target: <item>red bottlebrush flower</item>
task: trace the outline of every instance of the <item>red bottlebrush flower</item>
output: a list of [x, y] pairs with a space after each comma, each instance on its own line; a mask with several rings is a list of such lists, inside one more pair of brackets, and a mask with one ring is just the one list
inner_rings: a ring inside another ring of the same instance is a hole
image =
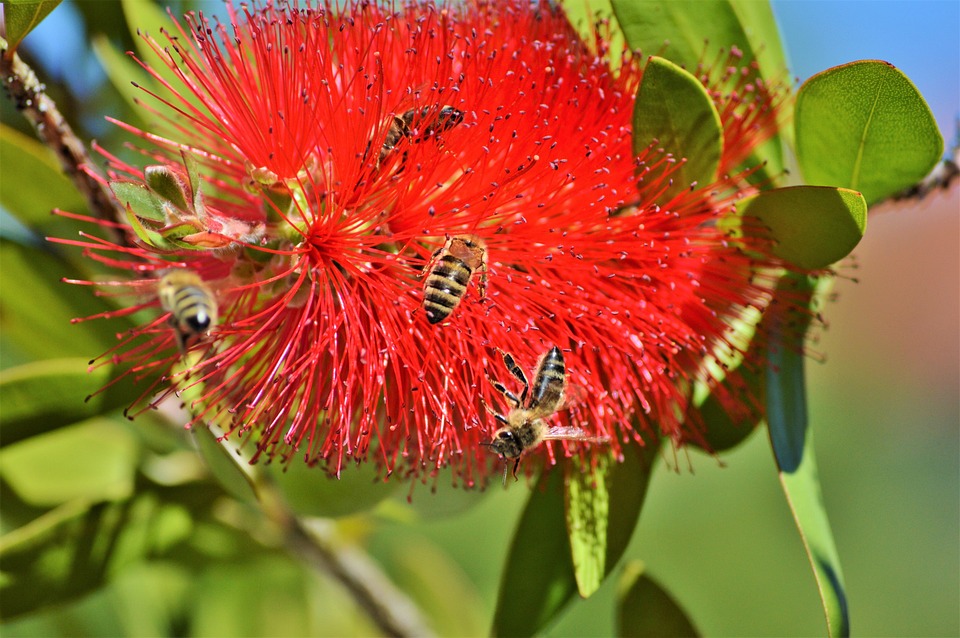
[[[389, 473], [400, 471], [424, 477], [449, 464], [466, 485], [482, 484], [501, 461], [486, 447], [498, 425], [490, 410], [506, 414], [510, 407], [492, 381], [519, 395], [522, 388], [498, 352], [509, 352], [530, 381], [537, 359], [556, 345], [563, 353], [568, 400], [546, 421], [608, 439], [615, 453], [623, 442], [664, 434], [679, 442], [692, 434], [681, 424], [691, 380], [712, 382], [701, 364], [730, 339], [730, 323], [747, 308], [765, 305], [770, 286], [754, 277], [757, 256], [721, 230], [736, 198], [749, 191], [741, 176], [725, 175], [773, 131], [776, 93], [740, 83], [735, 96], [715, 92], [728, 134], [722, 182], [658, 202], [670, 170], [647, 182], [636, 175], [667, 161], [652, 151], [638, 158], [632, 153], [631, 118], [641, 65], [627, 54], [617, 73], [595, 43], [583, 42], [556, 7], [519, 2], [441, 6], [411, 4], [395, 10], [361, 2], [334, 6], [260, 5], [231, 9], [229, 26], [193, 14], [165, 46], [153, 43], [180, 81], [155, 95], [168, 128], [161, 136], [122, 125], [143, 138], [151, 166], [141, 170], [110, 156], [112, 185], [128, 209], [137, 247], [120, 247], [93, 238], [80, 242], [97, 258], [140, 277], [128, 285], [145, 300], [128, 311], [157, 306], [158, 318], [128, 335], [107, 360], [129, 361], [128, 374], [161, 376], [143, 395], [150, 405], [173, 391], [187, 391], [195, 425], [213, 424], [257, 447], [255, 457], [303, 458], [337, 473], [347, 460], [372, 460]], [[178, 334], [152, 293], [161, 274], [180, 267], [195, 271], [215, 297], [219, 318], [208, 334], [185, 335], [190, 356], [179, 366]], [[466, 284], [449, 316], [433, 324], [422, 302], [432, 274]], [[551, 460], [567, 443], [540, 447]]]

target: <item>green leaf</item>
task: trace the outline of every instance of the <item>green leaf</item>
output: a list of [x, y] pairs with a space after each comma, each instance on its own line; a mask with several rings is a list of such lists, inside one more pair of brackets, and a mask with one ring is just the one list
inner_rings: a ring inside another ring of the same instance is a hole
[[[628, 43], [631, 49], [661, 56], [689, 70], [697, 70], [701, 60], [713, 60], [721, 47], [729, 51], [734, 45], [742, 52], [744, 65], [755, 59], [759, 65], [761, 76], [769, 82], [788, 81], [787, 67], [775, 19], [769, 3], [752, 0], [673, 0], [669, 2], [644, 0], [612, 0], [611, 4]], [[767, 162], [767, 166], [758, 171], [758, 175], [776, 176], [780, 174], [784, 166], [780, 136], [776, 136], [759, 147], [753, 154], [751, 164]]]
[[137, 217], [144, 220], [162, 223], [166, 221], [166, 217], [163, 200], [144, 183], [128, 181], [112, 181], [110, 187], [118, 201]]
[[[850, 631], [845, 587], [838, 554], [822, 499], [814, 452], [813, 433], [807, 421], [802, 342], [806, 327], [787, 326], [782, 322], [770, 322], [768, 333], [770, 349], [767, 373], [767, 417], [770, 437], [782, 485], [813, 569], [826, 617], [828, 634], [832, 636], [848, 636]], [[816, 283], [815, 279], [789, 277], [785, 285], [793, 284], [809, 299], [813, 298]]]
[[598, 456], [596, 472], [581, 467], [578, 457], [573, 457], [568, 464], [565, 488], [566, 519], [572, 562], [580, 596], [586, 599], [596, 591], [623, 555], [637, 525], [649, 482], [659, 442], [651, 442], [644, 448], [633, 442], [624, 448], [622, 462], [615, 462], [610, 457]]
[[[570, 23], [579, 33], [582, 39], [588, 42], [592, 41], [594, 37], [594, 25], [597, 20], [604, 20], [615, 17], [611, 0], [591, 0], [587, 2], [563, 2], [562, 7]], [[621, 62], [620, 53], [625, 45], [624, 35], [615, 19], [611, 19], [611, 33], [606, 43], [612, 54], [610, 61], [611, 67], [615, 69], [619, 68]]]
[[[502, 576], [492, 633], [499, 636], [526, 636], [538, 633], [553, 620], [579, 589], [573, 559], [574, 551], [567, 529], [570, 514], [565, 513], [569, 497], [561, 484], [560, 472], [553, 471], [543, 474], [533, 491], [516, 530]], [[650, 441], [644, 448], [633, 442], [623, 448], [624, 461], [612, 464], [606, 482], [607, 504], [606, 540], [589, 541], [579, 530], [576, 535], [581, 576], [587, 590], [611, 572], [624, 553], [638, 521], [660, 442]], [[602, 507], [588, 491], [589, 478], [579, 484], [576, 508], [581, 509], [580, 520], [585, 520], [587, 510], [602, 511]], [[600, 546], [605, 546], [605, 556], [599, 557]]]
[[5, 446], [0, 454], [0, 475], [25, 502], [35, 506], [55, 506], [77, 499], [85, 499], [89, 501], [125, 499], [132, 493], [138, 450], [137, 443], [129, 431], [121, 425], [105, 419], [95, 419], [82, 424], [31, 438], [16, 445]]
[[[128, 565], [147, 558], [154, 558], [191, 538], [191, 519], [182, 505], [159, 502], [154, 493], [148, 492], [132, 500], [94, 503], [80, 499], [63, 504], [0, 538], [0, 553], [5, 577], [0, 585], [0, 615], [6, 620], [46, 607], [68, 602], [96, 590]], [[203, 505], [209, 509], [210, 504], [207, 498]], [[197, 486], [191, 486], [194, 494]]]
[[699, 636], [699, 633], [685, 612], [667, 592], [654, 580], [645, 574], [644, 564], [640, 561], [632, 561], [625, 566], [618, 585], [618, 596], [616, 622], [618, 636], [639, 638], [650, 637]]
[[0, 125], [0, 164], [3, 168], [3, 178], [0, 182], [0, 204], [27, 226], [44, 229], [52, 223], [51, 209], [58, 208], [78, 212], [87, 211], [86, 202], [79, 194], [73, 184], [62, 172], [60, 166], [52, 152], [34, 139], [6, 126]]
[[132, 326], [128, 318], [89, 321], [80, 326], [71, 325], [71, 319], [92, 316], [112, 309], [106, 302], [93, 296], [89, 288], [62, 283], [62, 277], [76, 274], [68, 264], [47, 252], [28, 248], [6, 241], [0, 241], [0, 270], [3, 274], [3, 294], [0, 298], [0, 328], [5, 340], [37, 358], [81, 357], [88, 359], [105, 351], [116, 344], [116, 334]]
[[707, 41], [713, 50], [735, 46], [743, 52], [745, 61], [757, 59], [765, 78], [770, 78], [786, 71], [786, 64], [775, 20], [769, 4], [743, 0], [672, 0], [668, 2], [645, 0], [612, 0], [611, 4], [619, 24], [631, 49], [662, 56], [689, 69], [695, 69], [704, 56]]
[[269, 466], [266, 470], [280, 490], [289, 506], [300, 515], [324, 517], [339, 517], [369, 510], [382, 500], [392, 495], [401, 484], [395, 480], [385, 482], [378, 477], [379, 472], [371, 462], [345, 468], [339, 478], [329, 476], [322, 468], [309, 466], [298, 460], [284, 467]]
[[795, 126], [798, 161], [805, 180], [810, 184], [839, 186], [861, 191], [867, 203], [872, 204], [911, 186], [926, 176], [943, 154], [943, 140], [929, 107], [910, 80], [891, 64], [880, 61], [858, 61], [826, 70], [810, 78], [799, 90], [795, 112]]
[[157, 165], [145, 167], [144, 172], [145, 180], [150, 189], [162, 198], [166, 199], [177, 209], [181, 211], [189, 211], [187, 201], [189, 196], [186, 190], [186, 186], [178, 173], [168, 166]]
[[603, 455], [596, 458], [596, 467], [591, 467], [589, 461], [585, 464], [575, 455], [567, 465], [569, 469], [565, 486], [566, 520], [573, 567], [580, 596], [587, 599], [600, 587], [606, 574], [607, 532], [610, 503], [608, 479], [613, 461], [609, 455]]
[[695, 183], [702, 187], [712, 184], [716, 179], [723, 144], [722, 131], [719, 115], [704, 87], [696, 78], [673, 63], [662, 58], [651, 57], [648, 61], [638, 90], [633, 119], [633, 144], [635, 153], [640, 154], [655, 140], [668, 153], [673, 155], [677, 161], [685, 160], [680, 168], [671, 173], [672, 185], [665, 195], [667, 199], [689, 188]]
[[24, 37], [34, 29], [49, 13], [59, 5], [60, 0], [8, 0], [4, 5], [4, 16], [5, 36], [8, 42], [10, 50], [15, 50]]
[[133, 86], [134, 83], [155, 94], [158, 88], [155, 80], [128, 56], [120, 52], [105, 34], [97, 34], [92, 39], [92, 47], [95, 54], [106, 74], [108, 79], [130, 108], [132, 113], [141, 113], [137, 98], [142, 92]]
[[193, 427], [192, 431], [200, 453], [217, 482], [230, 494], [239, 500], [249, 503], [257, 502], [257, 491], [254, 479], [251, 474], [252, 467], [249, 471], [238, 462], [239, 457], [228, 449], [226, 444], [218, 440], [211, 430], [201, 425]]
[[502, 573], [492, 630], [493, 636], [531, 636], [541, 631], [558, 613], [577, 591], [571, 558], [571, 552], [565, 529], [563, 478], [560, 471], [549, 471], [542, 474], [521, 517]]
[[192, 210], [199, 216], [205, 214], [201, 190], [201, 183], [200, 168], [195, 156], [192, 153], [182, 150], [181, 155], [187, 171], [189, 184], [193, 197], [193, 205]]
[[803, 269], [813, 270], [826, 267], [847, 256], [856, 246], [864, 234], [867, 221], [867, 205], [861, 193], [849, 189], [812, 186], [798, 186], [763, 191], [741, 205], [741, 214], [758, 218], [769, 230], [774, 243], [772, 250], [779, 257]]
[[0, 372], [0, 429], [3, 435], [0, 445], [7, 446], [27, 438], [48, 432], [127, 405], [134, 396], [132, 382], [126, 379], [85, 400], [88, 396], [107, 385], [115, 371], [114, 366], [102, 366], [88, 371], [88, 359], [72, 358], [46, 360], [26, 364]]

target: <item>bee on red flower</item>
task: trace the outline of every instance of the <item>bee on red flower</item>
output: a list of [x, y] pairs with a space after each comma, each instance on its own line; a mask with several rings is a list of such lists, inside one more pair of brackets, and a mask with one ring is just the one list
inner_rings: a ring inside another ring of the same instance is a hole
[[[483, 486], [497, 466], [487, 446], [509, 458], [542, 456], [548, 463], [568, 451], [550, 432], [581, 430], [611, 445], [588, 447], [617, 455], [621, 442], [665, 435], [679, 442], [692, 434], [683, 418], [692, 381], [715, 382], [704, 372], [718, 349], [736, 348], [730, 329], [746, 309], [765, 307], [772, 283], [754, 274], [768, 265], [761, 251], [724, 230], [736, 199], [755, 191], [734, 168], [776, 130], [777, 92], [759, 82], [743, 83], [721, 113], [726, 134], [720, 180], [660, 201], [672, 173], [655, 147], [636, 155], [631, 122], [643, 65], [628, 52], [598, 52], [551, 3], [514, 0], [506, 3], [406, 4], [396, 8], [367, 2], [296, 4], [258, 2], [234, 8], [222, 24], [192, 13], [162, 42], [147, 39], [174, 71], [175, 82], [144, 64], [164, 88], [145, 99], [168, 125], [164, 135], [117, 123], [140, 138], [149, 166], [134, 166], [102, 150], [111, 167], [107, 179], [128, 211], [125, 246], [94, 238], [77, 241], [91, 257], [130, 274], [126, 283], [135, 301], [148, 278], [175, 267], [217, 283], [216, 329], [198, 343], [204, 356], [179, 371], [180, 339], [157, 319], [132, 332], [95, 365], [124, 362], [128, 374], [145, 378], [142, 410], [197, 384], [189, 426], [214, 425], [261, 456], [288, 462], [297, 457], [337, 475], [348, 461], [374, 461], [384, 473], [426, 478], [451, 465], [459, 483]], [[530, 402], [489, 385], [484, 377], [497, 348], [529, 361], [546, 351], [566, 353], [537, 368]], [[566, 383], [583, 389], [583, 401], [560, 411], [553, 397], [558, 360]], [[520, 414], [536, 435], [506, 447], [503, 428], [515, 426]], [[506, 396], [511, 411], [491, 418], [482, 407]], [[476, 278], [481, 303], [463, 303], [470, 282]], [[154, 298], [116, 313], [131, 313], [160, 303]], [[437, 255], [429, 238], [450, 237]], [[714, 86], [714, 100], [728, 99]]]

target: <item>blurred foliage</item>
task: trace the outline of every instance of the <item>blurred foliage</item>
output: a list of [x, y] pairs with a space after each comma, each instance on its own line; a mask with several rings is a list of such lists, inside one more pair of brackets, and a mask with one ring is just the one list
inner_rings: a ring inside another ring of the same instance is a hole
[[[657, 446], [634, 450], [606, 477], [602, 493], [555, 470], [533, 485], [464, 493], [443, 474], [433, 490], [417, 485], [412, 505], [398, 483], [377, 481], [367, 467], [345, 469], [339, 482], [299, 465], [250, 469], [208, 432], [186, 433], [176, 412], [147, 413], [131, 423], [120, 414], [133, 394], [125, 381], [83, 402], [113, 374], [109, 365], [87, 373], [87, 359], [112, 347], [128, 320], [92, 321], [71, 327], [70, 319], [109, 312], [112, 303], [59, 280], [98, 272], [75, 248], [44, 243], [44, 236], [76, 237], [79, 222], [49, 214], [52, 207], [85, 214], [85, 204], [62, 175], [54, 157], [4, 99], [0, 143], [2, 226], [0, 334], [0, 497], [0, 615], [5, 636], [218, 635], [368, 635], [378, 630], [337, 582], [287, 552], [282, 527], [257, 504], [257, 479], [275, 487], [298, 516], [332, 518], [339, 535], [368, 552], [427, 615], [431, 627], [440, 635], [480, 635], [492, 627], [498, 635], [686, 635], [700, 627], [709, 632], [820, 633], [816, 599], [784, 500], [775, 492], [771, 454], [761, 437], [747, 438], [751, 427], [725, 428], [727, 439], [710, 442], [738, 472], [720, 472], [717, 458], [682, 451], [698, 475], [652, 470], [679, 468], [677, 454]], [[804, 86], [795, 124], [800, 164], [808, 181], [863, 190], [870, 204], [921, 178], [939, 153], [929, 109], [904, 75], [876, 62], [831, 70]], [[941, 488], [954, 508], [933, 512], [935, 501], [883, 538], [911, 534], [913, 547], [877, 545], [875, 512], [821, 499], [815, 477], [787, 493], [802, 500], [814, 495], [813, 518], [829, 510], [864, 533], [839, 537], [845, 551], [853, 612], [863, 633], [956, 633], [957, 574], [929, 573], [926, 547], [945, 548], [958, 540], [938, 535], [943, 526], [916, 531], [913, 519], [944, 517], [956, 510], [956, 487], [942, 488], [936, 468], [955, 467], [955, 459], [926, 458], [914, 449], [917, 463], [929, 463], [929, 474], [896, 475], [904, 500]], [[155, 3], [130, 0], [106, 10], [101, 2], [66, 2], [51, 15], [65, 36], [58, 56], [41, 37], [28, 37], [18, 51], [36, 70], [80, 137], [132, 158], [119, 127], [104, 126], [103, 115], [139, 124], [132, 81], [152, 83], [123, 51], [147, 52], [128, 27], [139, 25], [156, 37], [165, 16]], [[700, 56], [703, 39], [736, 45], [759, 60], [765, 78], [777, 78], [785, 66], [770, 12], [751, 2], [588, 3], [594, 9], [613, 7], [631, 46], [658, 53], [669, 38], [642, 100], [662, 101], [652, 80], [680, 84]], [[834, 219], [838, 248], [811, 256], [828, 264], [848, 253], [864, 233], [857, 205], [831, 209], [808, 201], [790, 207]], [[659, 137], [668, 129], [681, 141], [676, 151], [718, 143], [717, 132], [661, 115], [660, 120], [643, 119], [636, 130]], [[857, 438], [839, 427], [818, 438], [832, 468], [842, 467], [849, 450], [881, 457], [883, 441]], [[869, 94], [887, 120], [862, 126], [865, 105], [854, 104], [835, 122], [830, 108], [858, 82], [878, 89]], [[898, 619], [870, 622], [906, 603], [896, 593], [877, 603], [861, 593], [882, 578], [911, 586], [909, 598], [925, 600]], [[847, 154], [835, 152], [839, 133], [851, 134], [869, 180], [851, 177]], [[896, 555], [898, 573], [876, 568], [856, 552], [862, 539], [872, 554]], [[860, 467], [833, 478], [891, 486], [891, 478]], [[771, 174], [779, 174], [783, 142], [778, 138], [760, 150]], [[690, 174], [708, 182], [716, 169], [710, 156]], [[196, 8], [219, 11], [204, 2], [172, 2], [173, 14]], [[43, 2], [5, 4], [9, 33], [12, 8], [42, 9]], [[893, 445], [912, 443], [934, 455], [944, 449], [900, 436]], [[892, 417], [875, 405], [865, 419], [888, 424]], [[681, 108], [709, 114], [692, 96]], [[833, 550], [834, 541], [828, 528], [814, 531]], [[812, 454], [812, 438], [799, 438], [804, 454]], [[633, 534], [646, 499], [645, 526]], [[790, 364], [802, 383], [802, 357]], [[955, 565], [955, 547], [938, 564]], [[843, 404], [842, 389], [823, 405]], [[705, 397], [705, 419], [713, 419], [711, 398]], [[571, 605], [578, 591], [591, 599]], [[630, 559], [616, 582], [622, 556]], [[898, 152], [915, 141], [916, 153]], [[849, 428], [855, 414], [837, 422]], [[694, 22], [677, 19], [694, 11]]]

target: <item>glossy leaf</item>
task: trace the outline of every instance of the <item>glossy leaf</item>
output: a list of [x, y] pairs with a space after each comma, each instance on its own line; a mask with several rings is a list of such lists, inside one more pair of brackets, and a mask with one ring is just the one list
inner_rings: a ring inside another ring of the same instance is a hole
[[[311, 467], [302, 462], [294, 462], [284, 467], [270, 466], [266, 470], [292, 510], [300, 515], [324, 517], [339, 517], [369, 510], [382, 500], [394, 494], [400, 485], [399, 481], [384, 482], [373, 464], [365, 463], [344, 468], [339, 479], [328, 475], [320, 467]], [[428, 499], [429, 495], [422, 497]]]
[[684, 611], [670, 595], [653, 579], [644, 572], [644, 564], [640, 561], [632, 561], [625, 566], [618, 585], [616, 624], [618, 636], [642, 638], [647, 637], [656, 638], [696, 636], [700, 635]]
[[188, 210], [189, 193], [187, 191], [187, 186], [182, 180], [179, 174], [170, 167], [161, 165], [147, 166], [144, 170], [145, 180], [150, 189], [160, 197], [169, 201], [177, 209], [183, 211]]
[[144, 94], [132, 84], [134, 83], [156, 93], [155, 79], [147, 73], [127, 55], [118, 50], [108, 37], [102, 34], [96, 34], [92, 40], [92, 48], [110, 82], [131, 109], [131, 115], [138, 114], [141, 107], [137, 103], [138, 98]]
[[573, 567], [580, 596], [587, 599], [600, 587], [606, 574], [607, 532], [610, 505], [609, 484], [612, 460], [608, 455], [597, 457], [596, 467], [583, 463], [579, 457], [573, 457], [568, 464], [569, 470], [565, 484], [566, 519]]
[[[775, 19], [769, 3], [752, 0], [672, 0], [665, 2], [658, 0], [611, 0], [610, 3], [630, 48], [651, 55], [661, 56], [695, 73], [701, 60], [712, 61], [721, 48], [729, 51], [734, 46], [742, 52], [744, 64], [756, 59], [762, 76], [767, 81], [788, 81], [787, 67]], [[755, 165], [766, 162], [767, 166], [759, 170], [757, 175], [778, 176], [784, 167], [780, 137], [776, 136], [759, 147], [749, 163]]]
[[[516, 530], [502, 577], [493, 630], [494, 635], [532, 635], [539, 632], [554, 619], [579, 589], [573, 561], [573, 548], [566, 532], [568, 516], [565, 511], [569, 497], [558, 479], [560, 472], [552, 471], [541, 477], [533, 491]], [[584, 561], [580, 561], [583, 583], [597, 583], [598, 564], [603, 563], [603, 571], [599, 581], [608, 575], [621, 558], [633, 534], [644, 501], [659, 443], [651, 440], [644, 448], [635, 442], [623, 447], [624, 461], [613, 463], [606, 481], [607, 503], [606, 540], [593, 541], [577, 538]], [[590, 494], [584, 491], [590, 481], [585, 481], [580, 489], [581, 509], [602, 510], [592, 503]], [[600, 560], [597, 551], [598, 546], [605, 546], [605, 556]]]
[[571, 558], [570, 546], [565, 529], [563, 478], [560, 471], [549, 471], [543, 473], [534, 488], [518, 524], [502, 573], [492, 631], [493, 636], [531, 636], [538, 633], [552, 621], [577, 591]]
[[4, 339], [37, 358], [83, 357], [87, 359], [100, 354], [116, 344], [116, 334], [130, 326], [129, 319], [93, 320], [80, 327], [71, 325], [71, 319], [91, 316], [111, 309], [107, 303], [93, 296], [88, 288], [63, 283], [59, 278], [75, 274], [67, 263], [45, 251], [23, 247], [3, 240], [0, 252], [0, 270], [3, 274], [3, 294], [0, 298], [0, 328]]
[[164, 222], [166, 218], [162, 199], [144, 184], [139, 182], [123, 181], [115, 181], [110, 183], [110, 187], [119, 202], [140, 219], [157, 222]]
[[0, 445], [4, 446], [126, 406], [133, 395], [130, 383], [121, 382], [88, 400], [84, 398], [107, 385], [114, 373], [113, 366], [103, 366], [88, 371], [88, 360], [81, 358], [53, 359], [30, 363], [0, 372], [0, 428], [3, 434]]
[[[795, 326], [788, 327], [774, 321], [767, 327], [770, 349], [768, 370], [766, 374], [768, 427], [782, 485], [813, 569], [826, 617], [828, 634], [832, 636], [849, 636], [850, 629], [845, 587], [838, 554], [823, 502], [815, 460], [812, 429], [808, 427], [802, 345], [805, 327], [798, 332]], [[798, 289], [812, 299], [816, 281], [805, 278], [799, 281]]]
[[867, 205], [861, 193], [844, 188], [797, 186], [763, 191], [740, 206], [740, 214], [756, 217], [767, 227], [774, 242], [772, 249], [777, 256], [801, 268], [811, 270], [827, 267], [850, 254], [863, 236], [867, 221]]
[[0, 537], [0, 560], [3, 564], [5, 577], [0, 584], [0, 614], [6, 620], [46, 607], [72, 601], [99, 588], [123, 568], [137, 561], [156, 557], [190, 538], [192, 521], [184, 507], [159, 501], [154, 493], [145, 493], [132, 500], [92, 503], [85, 499], [73, 500], [45, 513], [29, 523]]
[[229, 443], [220, 442], [209, 428], [200, 425], [193, 428], [192, 432], [200, 453], [217, 482], [230, 494], [241, 501], [252, 503], [257, 502], [257, 489], [251, 473], [253, 470], [241, 465], [241, 460], [236, 454], [228, 449]]
[[870, 205], [921, 181], [938, 162], [943, 152], [943, 140], [930, 109], [916, 88], [902, 72], [889, 63], [878, 61], [858, 61], [823, 71], [807, 80], [799, 90], [795, 112], [795, 126], [798, 161], [805, 181], [811, 184], [838, 186], [859, 190]]
[[3, 16], [4, 14], [5, 37], [11, 50], [15, 50], [24, 37], [32, 31], [49, 13], [59, 5], [61, 0], [9, 0], [4, 3]]
[[757, 59], [765, 78], [770, 78], [786, 71], [786, 64], [775, 20], [769, 4], [742, 0], [672, 0], [668, 2], [647, 0], [610, 0], [613, 10], [630, 48], [641, 51], [648, 55], [660, 55], [692, 71], [703, 58], [707, 42], [715, 52], [719, 48], [739, 47], [746, 60]]
[[25, 502], [35, 506], [55, 506], [77, 499], [85, 499], [91, 501], [124, 499], [133, 492], [133, 479], [137, 458], [137, 445], [132, 435], [123, 425], [103, 419], [99, 419], [35, 437], [12, 446], [5, 446], [1, 456], [0, 475]]
[[53, 218], [50, 211], [55, 208], [80, 212], [86, 211], [86, 203], [68, 178], [63, 175], [59, 164], [52, 152], [34, 139], [4, 125], [0, 125], [0, 164], [3, 168], [3, 177], [0, 181], [0, 204], [27, 226], [38, 228], [49, 226]]
[[633, 138], [634, 152], [639, 154], [656, 140], [659, 147], [675, 157], [677, 161], [684, 160], [682, 166], [671, 174], [673, 185], [667, 190], [666, 199], [695, 185], [706, 186], [715, 181], [723, 145], [720, 117], [712, 101], [701, 83], [692, 75], [666, 59], [653, 57], [648, 60], [637, 94], [633, 119]]

